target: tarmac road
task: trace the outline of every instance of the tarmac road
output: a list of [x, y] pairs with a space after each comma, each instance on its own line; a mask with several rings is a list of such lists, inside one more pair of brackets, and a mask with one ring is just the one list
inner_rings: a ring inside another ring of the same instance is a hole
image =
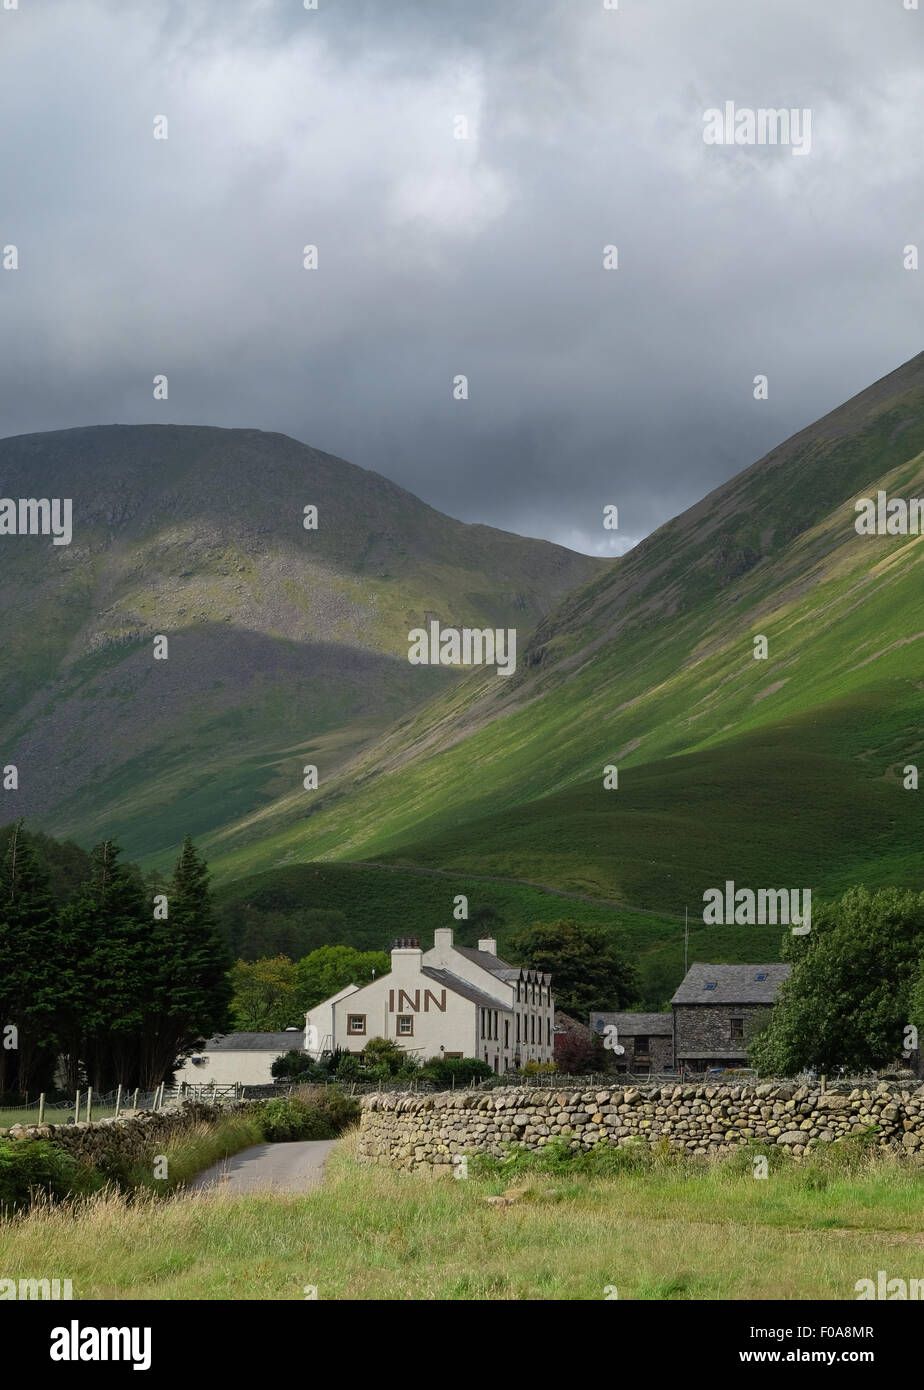
[[323, 1180], [324, 1163], [336, 1140], [320, 1141], [297, 1141], [260, 1144], [246, 1149], [198, 1174], [186, 1187], [187, 1192], [206, 1188], [236, 1194], [269, 1189], [279, 1191], [305, 1191], [320, 1185]]

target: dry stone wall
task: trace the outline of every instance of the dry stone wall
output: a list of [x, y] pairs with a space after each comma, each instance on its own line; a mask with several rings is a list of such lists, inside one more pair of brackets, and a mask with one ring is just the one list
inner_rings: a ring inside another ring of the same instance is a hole
[[512, 1143], [537, 1151], [552, 1139], [567, 1139], [573, 1149], [588, 1149], [603, 1141], [620, 1145], [641, 1142], [653, 1147], [665, 1141], [691, 1155], [722, 1155], [749, 1141], [784, 1146], [797, 1160], [814, 1146], [834, 1142], [875, 1129], [875, 1143], [924, 1163], [924, 1087], [915, 1082], [883, 1083], [865, 1088], [815, 1089], [783, 1081], [744, 1085], [670, 1085], [551, 1091], [543, 1089], [444, 1092], [435, 1094], [379, 1093], [363, 1098], [359, 1150], [364, 1160], [408, 1168], [451, 1166], [453, 1155], [481, 1151], [499, 1155]]
[[[213, 1122], [231, 1107], [227, 1104], [220, 1106], [199, 1102], [184, 1102], [181, 1107], [172, 1106], [156, 1111], [141, 1111], [123, 1116], [73, 1124], [16, 1125], [8, 1129], [0, 1129], [0, 1139], [47, 1139], [77, 1159], [99, 1168], [105, 1168], [113, 1162], [130, 1163], [144, 1160], [151, 1148], [204, 1122]], [[234, 1109], [249, 1108], [251, 1104], [260, 1105], [261, 1101], [232, 1103]]]

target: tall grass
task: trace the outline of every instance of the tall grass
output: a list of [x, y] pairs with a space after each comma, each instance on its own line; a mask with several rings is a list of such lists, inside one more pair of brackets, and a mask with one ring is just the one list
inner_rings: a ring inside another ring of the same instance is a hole
[[[77, 1298], [232, 1299], [302, 1300], [306, 1286], [317, 1286], [319, 1299], [509, 1300], [603, 1300], [606, 1286], [616, 1286], [620, 1299], [854, 1299], [856, 1282], [886, 1268], [893, 1277], [921, 1277], [924, 1258], [919, 1232], [924, 1183], [923, 1170], [857, 1148], [841, 1156], [830, 1150], [803, 1164], [771, 1159], [768, 1179], [754, 1179], [749, 1153], [716, 1163], [690, 1163], [667, 1153], [591, 1158], [570, 1164], [555, 1159], [471, 1169], [468, 1180], [432, 1180], [425, 1174], [357, 1163], [355, 1134], [349, 1134], [331, 1152], [324, 1186], [304, 1194], [175, 1193], [160, 1202], [145, 1192], [130, 1203], [110, 1190], [70, 1208], [39, 1203], [1, 1229], [6, 1277], [70, 1276]], [[487, 1202], [507, 1191], [509, 1206]]]

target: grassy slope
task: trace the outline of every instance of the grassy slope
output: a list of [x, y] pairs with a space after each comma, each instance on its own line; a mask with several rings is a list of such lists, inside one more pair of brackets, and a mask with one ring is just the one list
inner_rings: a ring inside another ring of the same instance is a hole
[[[571, 598], [539, 630], [515, 679], [470, 676], [363, 753], [297, 820], [279, 806], [214, 838], [209, 849], [219, 875], [236, 876], [299, 860], [380, 857], [431, 866], [476, 867], [559, 886], [593, 889], [629, 902], [677, 910], [717, 880], [754, 874], [832, 891], [849, 881], [920, 883], [920, 795], [900, 789], [899, 770], [907, 761], [923, 762], [921, 653], [924, 648], [923, 537], [857, 537], [852, 499], [881, 486], [902, 497], [924, 493], [924, 361], [922, 357], [867, 395], [713, 495]], [[620, 791], [603, 791], [602, 770], [611, 761], [620, 767]], [[771, 641], [768, 661], [753, 660], [753, 637], [762, 632]], [[795, 506], [801, 477], [802, 515]]]
[[[316, 761], [323, 780], [367, 741], [457, 678], [449, 671], [409, 667], [406, 632], [430, 615], [461, 624], [517, 624], [525, 633], [563, 593], [604, 564], [551, 545], [448, 519], [384, 478], [280, 436], [251, 431], [164, 426], [111, 426], [0, 440], [0, 475], [5, 495], [72, 497], [75, 535], [70, 547], [55, 547], [42, 537], [8, 539], [3, 548], [0, 624], [5, 666], [0, 698], [4, 758], [21, 766], [21, 790], [4, 812], [26, 814], [34, 825], [87, 842], [115, 833], [131, 855], [169, 854], [187, 829], [199, 835], [288, 794], [298, 804], [303, 762]], [[169, 661], [152, 661], [152, 635], [170, 636]], [[319, 529], [304, 532], [301, 511], [308, 501], [319, 506]]]

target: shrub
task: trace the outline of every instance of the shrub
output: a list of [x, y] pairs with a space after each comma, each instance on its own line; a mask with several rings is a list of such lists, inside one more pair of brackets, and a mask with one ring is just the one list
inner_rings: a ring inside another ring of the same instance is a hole
[[421, 1080], [431, 1081], [439, 1085], [451, 1086], [454, 1079], [456, 1086], [464, 1086], [494, 1076], [492, 1069], [484, 1060], [476, 1058], [451, 1058], [433, 1057], [427, 1061], [417, 1074]]
[[338, 1060], [334, 1073], [338, 1080], [354, 1080], [360, 1078], [363, 1074], [363, 1067], [360, 1057], [353, 1054], [347, 1053]]
[[310, 1056], [301, 1050], [292, 1049], [273, 1060], [271, 1067], [271, 1076], [278, 1080], [289, 1080], [300, 1076], [305, 1072], [311, 1069], [312, 1063]]
[[359, 1122], [361, 1107], [359, 1100], [346, 1095], [335, 1087], [323, 1087], [313, 1098], [314, 1106], [330, 1125], [332, 1132], [329, 1137], [335, 1137]]
[[42, 1192], [54, 1199], [90, 1192], [102, 1186], [105, 1179], [46, 1140], [0, 1140], [0, 1208], [15, 1210], [28, 1207], [32, 1193]]
[[360, 1109], [359, 1102], [332, 1088], [323, 1088], [318, 1092], [310, 1090], [285, 1098], [279, 1098], [268, 1101], [263, 1108], [261, 1116], [264, 1138], [270, 1142], [279, 1142], [336, 1138], [343, 1130], [358, 1120]]
[[404, 1070], [413, 1062], [395, 1040], [378, 1037], [372, 1037], [366, 1044], [363, 1050], [363, 1062], [371, 1078], [375, 1080], [387, 1080]]

